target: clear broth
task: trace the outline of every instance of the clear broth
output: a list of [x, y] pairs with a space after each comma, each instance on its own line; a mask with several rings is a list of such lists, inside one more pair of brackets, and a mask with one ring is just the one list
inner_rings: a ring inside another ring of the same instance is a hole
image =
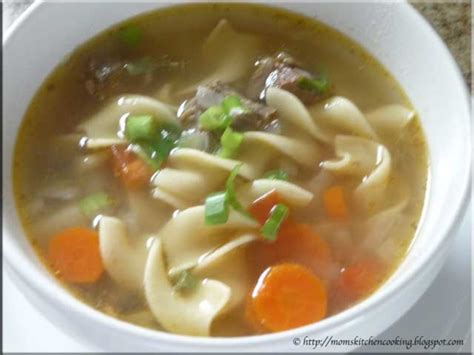
[[[311, 19], [281, 10], [257, 5], [241, 4], [194, 4], [168, 8], [133, 18], [102, 33], [82, 45], [63, 61], [47, 78], [33, 99], [24, 118], [17, 140], [14, 163], [14, 182], [17, 205], [26, 233], [47, 266], [47, 245], [55, 227], [41, 225], [41, 220], [67, 204], [52, 199], [38, 203], [38, 195], [52, 181], [71, 181], [84, 194], [99, 187], [122, 201], [127, 200], [124, 191], [106, 165], [78, 177], [73, 163], [85, 159], [85, 153], [79, 149], [64, 149], [57, 144], [58, 137], [74, 132], [76, 126], [101, 108], [107, 99], [126, 93], [153, 95], [167, 82], [182, 83], [196, 79], [201, 72], [208, 70], [198, 57], [199, 50], [209, 33], [221, 18], [226, 18], [238, 30], [255, 34], [264, 39], [260, 49], [262, 57], [284, 50], [299, 60], [307, 70], [323, 71], [330, 77], [337, 94], [351, 100], [364, 112], [386, 104], [399, 103], [411, 109], [411, 103], [394, 78], [365, 50], [340, 33]], [[410, 198], [405, 213], [409, 217], [408, 226], [394, 232], [393, 256], [380, 283], [384, 282], [402, 261], [414, 237], [423, 207], [426, 189], [428, 167], [427, 150], [419, 118], [409, 125], [401, 136], [383, 142], [392, 154], [394, 175], [389, 190], [396, 194], [402, 181], [409, 182]], [[144, 296], [123, 290], [105, 274], [98, 283], [86, 287], [63, 283], [77, 297], [92, 306], [115, 317], [155, 329], [162, 329], [149, 316]], [[145, 56], [163, 59], [163, 63], [175, 63], [158, 68], [150, 78], [120, 76], [99, 93], [91, 94], [87, 87], [94, 67], [132, 61]], [[243, 306], [214, 322], [212, 336], [235, 336], [257, 334], [245, 321]], [[143, 31], [143, 44], [131, 50], [118, 40], [118, 31], [131, 24], [137, 24]], [[147, 226], [131, 225], [139, 233], [155, 231], [173, 215], [173, 209], [161, 206], [160, 218]], [[324, 218], [318, 210], [295, 211], [300, 220], [314, 224], [323, 223]], [[329, 300], [329, 316], [353, 305]], [[352, 189], [358, 182], [352, 179], [335, 177], [333, 181]], [[156, 203], [146, 192], [141, 199], [143, 204], [155, 207]], [[328, 157], [335, 156], [329, 148], [322, 156]], [[126, 215], [128, 206], [124, 204], [120, 213]], [[83, 220], [81, 225], [90, 226], [90, 221]], [[181, 100], [176, 97], [172, 103], [177, 104]], [[353, 234], [352, 239], [356, 241], [359, 236]]]

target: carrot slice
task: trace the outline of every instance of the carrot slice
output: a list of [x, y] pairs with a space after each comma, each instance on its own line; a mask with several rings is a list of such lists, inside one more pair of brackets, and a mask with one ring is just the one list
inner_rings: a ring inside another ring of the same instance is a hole
[[296, 262], [304, 265], [312, 270], [321, 277], [326, 277], [331, 271], [333, 264], [332, 251], [328, 243], [317, 233], [313, 229], [310, 225], [297, 223], [290, 221], [282, 226], [276, 242], [270, 243], [263, 241], [258, 241], [254, 243], [247, 248], [247, 256], [249, 261], [259, 273], [270, 265], [282, 262]]
[[344, 191], [342, 186], [332, 186], [324, 192], [323, 198], [324, 204], [325, 209], [328, 216], [335, 219], [348, 219], [348, 209], [345, 197], [344, 196]]
[[340, 275], [339, 280], [340, 289], [350, 297], [354, 299], [359, 299], [373, 292], [382, 281], [385, 273], [385, 267], [381, 262], [374, 258], [367, 258], [359, 261], [342, 269]]
[[258, 324], [270, 331], [281, 331], [298, 327], [313, 323], [322, 319], [326, 316], [327, 302], [327, 294], [326, 289], [322, 281], [302, 265], [290, 263], [286, 263], [271, 267], [262, 274], [253, 291], [252, 296], [247, 304], [249, 308], [246, 313], [250, 318], [251, 324]]
[[[311, 226], [304, 224], [294, 222], [291, 218], [286, 218], [280, 228], [276, 241], [270, 242], [262, 240], [254, 243], [247, 249], [247, 258], [258, 274], [270, 265], [282, 262], [298, 262], [308, 267], [314, 271], [320, 276], [326, 276], [332, 265], [332, 253], [329, 244], [314, 231]], [[248, 210], [262, 225], [267, 220], [271, 213], [272, 208], [283, 201], [276, 191], [271, 191], [252, 203]]]
[[115, 145], [111, 147], [113, 160], [114, 172], [116, 176], [120, 177], [125, 186], [129, 188], [134, 189], [146, 186], [149, 182], [153, 174], [153, 172], [149, 166], [133, 152], [121, 146]]
[[308, 224], [295, 223], [283, 227], [280, 233], [280, 237], [276, 244], [279, 256], [282, 261], [294, 261], [305, 265], [313, 270], [320, 276], [326, 275], [333, 262], [332, 251], [329, 243], [325, 240]]
[[[245, 303], [244, 318], [250, 327], [252, 329], [257, 333], [265, 333], [269, 331], [261, 324], [261, 322], [256, 313], [253, 304], [253, 288], [248, 294], [246, 298]], [[255, 285], [254, 290], [256, 287]]]
[[69, 228], [59, 233], [52, 238], [49, 244], [49, 256], [52, 266], [65, 281], [76, 283], [92, 283], [98, 280], [102, 274], [104, 270], [99, 248], [99, 240], [98, 233], [88, 228], [77, 227], [75, 228]]

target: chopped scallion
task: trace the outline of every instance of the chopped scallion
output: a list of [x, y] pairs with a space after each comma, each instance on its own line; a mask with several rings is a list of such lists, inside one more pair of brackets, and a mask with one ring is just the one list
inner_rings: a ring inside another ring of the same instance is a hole
[[105, 193], [98, 193], [87, 196], [79, 201], [79, 207], [82, 213], [88, 217], [93, 217], [98, 214], [98, 212], [102, 211], [107, 208], [113, 206], [113, 200]]
[[239, 164], [234, 167], [231, 172], [226, 182], [226, 190], [228, 202], [231, 207], [242, 214], [252, 219], [254, 218], [251, 215], [240, 203], [237, 198], [235, 187], [235, 179], [237, 178], [239, 170], [242, 164]]
[[252, 219], [253, 219], [249, 212], [245, 210], [238, 200], [235, 191], [235, 180], [238, 175], [238, 173], [241, 163], [233, 168], [226, 182], [226, 191], [212, 194], [208, 196], [205, 202], [205, 221], [207, 225], [214, 225], [226, 223], [229, 215], [229, 207], [231, 207], [240, 213]]
[[170, 153], [177, 145], [177, 141], [179, 137], [173, 132], [168, 129], [163, 129], [160, 131], [160, 135], [154, 146], [154, 147], [159, 158], [163, 161], [167, 159]]
[[[147, 162], [150, 167], [155, 171], [159, 169], [161, 165], [168, 157], [171, 151], [177, 146], [179, 137], [181, 133], [181, 129], [177, 126], [173, 124], [163, 123], [161, 124], [149, 122], [148, 117], [154, 118], [151, 116], [132, 116], [127, 119], [125, 134], [131, 141], [137, 145], [135, 150], [138, 155]], [[141, 118], [139, 119], [129, 120], [137, 117]]]
[[144, 143], [140, 144], [138, 144], [134, 146], [134, 152], [142, 159], [147, 163], [152, 170], [156, 172], [160, 169], [162, 162], [154, 152], [154, 150], [150, 147]]
[[204, 129], [209, 131], [219, 129], [224, 129], [230, 125], [231, 121], [230, 117], [226, 114], [221, 106], [211, 106], [204, 112], [200, 115], [199, 120], [200, 128]]
[[174, 285], [174, 290], [180, 292], [193, 290], [199, 283], [199, 279], [195, 276], [188, 270], [184, 270], [177, 275], [176, 281]]
[[161, 131], [166, 131], [168, 135], [170, 135], [178, 139], [182, 132], [182, 128], [178, 125], [174, 123], [168, 122], [164, 122], [160, 124], [159, 127]]
[[141, 30], [138, 26], [134, 25], [130, 25], [120, 30], [119, 35], [120, 35], [120, 39], [126, 44], [131, 47], [135, 47], [139, 45], [142, 40], [143, 35]]
[[264, 176], [264, 178], [269, 179], [275, 180], [279, 180], [288, 181], [289, 179], [288, 173], [283, 170], [275, 170], [267, 172]]
[[243, 211], [243, 207], [240, 204], [237, 199], [235, 188], [235, 179], [237, 178], [239, 170], [241, 166], [241, 164], [234, 166], [226, 182], [226, 190], [228, 197], [229, 202], [232, 206], [233, 207], [237, 206], [237, 209], [242, 209]]
[[199, 118], [200, 128], [209, 131], [221, 129], [223, 130], [230, 126], [232, 122], [234, 116], [244, 113], [249, 111], [243, 106], [239, 97], [235, 95], [231, 95], [224, 98], [220, 105], [210, 106], [206, 111], [201, 114]]
[[127, 117], [125, 128], [125, 134], [127, 138], [133, 142], [136, 142], [142, 140], [151, 140], [157, 135], [158, 131], [158, 126], [157, 122], [153, 116], [149, 115], [138, 115], [134, 116]]
[[233, 117], [239, 114], [244, 113], [249, 111], [243, 106], [243, 105], [239, 96], [235, 95], [230, 95], [226, 97], [225, 97], [221, 105], [225, 113], [230, 116]]
[[281, 225], [286, 218], [288, 214], [289, 210], [287, 206], [283, 204], [276, 204], [272, 209], [269, 217], [266, 221], [261, 230], [261, 232], [265, 239], [272, 241], [276, 240]]
[[171, 151], [176, 145], [175, 140], [167, 138], [160, 137], [154, 142], [140, 142], [139, 145], [140, 148], [148, 158], [144, 160], [155, 170], [158, 170], [163, 162], [167, 159]]
[[208, 225], [216, 225], [226, 223], [228, 219], [229, 215], [228, 197], [227, 192], [219, 192], [210, 195], [206, 198], [205, 205], [205, 223]]
[[325, 94], [329, 91], [330, 84], [328, 79], [324, 77], [316, 78], [303, 77], [298, 80], [298, 86], [303, 89], [312, 91], [316, 92], [320, 94]]
[[238, 151], [243, 141], [244, 137], [242, 133], [235, 132], [228, 126], [222, 135], [220, 140], [221, 144], [221, 148], [219, 151], [219, 155], [224, 158], [233, 158]]

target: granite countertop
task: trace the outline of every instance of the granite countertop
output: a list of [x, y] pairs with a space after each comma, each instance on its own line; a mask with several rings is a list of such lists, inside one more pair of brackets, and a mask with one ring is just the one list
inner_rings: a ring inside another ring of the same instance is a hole
[[[467, 84], [471, 87], [472, 80], [471, 63], [471, 0], [461, 0], [454, 2], [429, 2], [414, 0], [409, 1], [432, 25], [446, 43], [459, 65], [466, 80]], [[34, 0], [4, 0], [3, 7], [3, 30], [5, 30]]]
[[445, 42], [458, 63], [467, 82], [470, 88], [472, 83], [471, 58], [471, 0], [455, 2], [423, 2], [409, 0], [412, 4], [432, 25]]

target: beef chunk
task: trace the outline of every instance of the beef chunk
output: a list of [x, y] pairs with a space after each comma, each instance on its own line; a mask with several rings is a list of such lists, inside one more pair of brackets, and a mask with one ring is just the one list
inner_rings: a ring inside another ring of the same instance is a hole
[[247, 99], [228, 86], [218, 82], [208, 86], [200, 86], [197, 90], [196, 95], [192, 98], [183, 102], [178, 111], [178, 117], [182, 125], [186, 128], [198, 127], [199, 116], [209, 107], [221, 104], [225, 97], [232, 95], [236, 95], [240, 97], [243, 105], [247, 110], [234, 116], [233, 122], [231, 126], [234, 129], [240, 131], [259, 130], [263, 130], [276, 119], [276, 111], [260, 103]]
[[182, 127], [189, 129], [194, 128], [198, 126], [198, 121], [199, 115], [205, 110], [200, 106], [198, 105], [196, 96], [192, 98], [184, 101], [180, 106], [177, 111], [177, 115]]
[[126, 92], [142, 91], [153, 83], [154, 79], [154, 74], [157, 70], [164, 71], [174, 70], [179, 67], [180, 63], [171, 60], [166, 56], [155, 58], [146, 56], [131, 60], [124, 60], [118, 55], [107, 58], [101, 58], [101, 57], [89, 59], [84, 65], [84, 69], [82, 72], [85, 88], [88, 94], [100, 100], [103, 100], [116, 95]]
[[265, 100], [266, 90], [270, 87], [275, 87], [283, 89], [292, 93], [298, 97], [303, 103], [308, 104], [313, 103], [324, 97], [325, 93], [313, 90], [306, 85], [301, 85], [302, 81], [313, 80], [316, 76], [301, 68], [294, 58], [285, 53], [280, 53], [275, 57], [267, 57], [260, 60], [256, 63], [256, 69], [250, 80], [246, 93], [248, 97], [254, 100]]

